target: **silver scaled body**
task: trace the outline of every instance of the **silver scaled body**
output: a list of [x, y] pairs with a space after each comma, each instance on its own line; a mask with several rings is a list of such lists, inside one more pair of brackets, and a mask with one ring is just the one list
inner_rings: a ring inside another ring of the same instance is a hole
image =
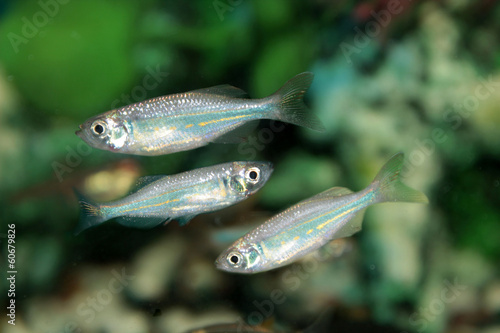
[[277, 268], [293, 262], [307, 254], [318, 249], [333, 239], [347, 237], [361, 230], [363, 214], [367, 207], [376, 203], [391, 201], [419, 202], [424, 203], [428, 201], [425, 195], [416, 190], [410, 188], [400, 182], [399, 175], [403, 161], [403, 154], [397, 154], [384, 166], [375, 179], [366, 189], [355, 193], [345, 188], [335, 187], [298, 203], [273, 217], [238, 240], [230, 247], [220, 255], [216, 262], [218, 268], [226, 271], [238, 273], [255, 273]]
[[308, 110], [302, 100], [313, 79], [313, 73], [301, 73], [290, 80], [272, 96], [260, 99], [249, 99], [243, 90], [229, 85], [223, 85], [155, 98], [110, 111], [89, 119], [82, 124], [76, 134], [93, 147], [119, 153], [155, 156], [193, 149], [206, 145], [211, 142], [229, 143], [240, 142], [247, 133], [244, 125], [255, 120], [266, 119], [279, 120], [319, 130], [323, 129], [321, 122]]
[[81, 197], [80, 203], [82, 210], [81, 219], [77, 232], [114, 218], [122, 225], [139, 228], [150, 228], [177, 218], [182, 226], [196, 215], [221, 209], [241, 201], [258, 191], [267, 181], [272, 172], [272, 164], [265, 162], [231, 162], [203, 168], [170, 176], [152, 176], [141, 178], [136, 190], [122, 199], [115, 201], [101, 204], [91, 203], [88, 199]]

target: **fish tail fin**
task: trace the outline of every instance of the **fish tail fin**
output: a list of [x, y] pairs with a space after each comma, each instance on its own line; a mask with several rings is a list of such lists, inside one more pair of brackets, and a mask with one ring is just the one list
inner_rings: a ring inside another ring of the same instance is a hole
[[99, 205], [91, 201], [74, 189], [75, 195], [77, 196], [81, 210], [80, 211], [80, 220], [74, 232], [75, 236], [84, 230], [99, 224], [109, 219], [104, 214], [99, 206]]
[[297, 75], [288, 81], [277, 91], [271, 97], [277, 105], [278, 111], [276, 118], [281, 121], [305, 127], [319, 131], [324, 131], [325, 127], [321, 122], [307, 107], [304, 103], [303, 97], [311, 85], [314, 75], [310, 72], [305, 72]]
[[375, 188], [376, 198], [376, 202], [401, 202], [424, 203], [429, 203], [428, 199], [425, 194], [408, 186], [401, 182], [400, 175], [404, 160], [404, 153], [398, 153], [391, 158], [382, 168], [377, 175], [372, 183]]

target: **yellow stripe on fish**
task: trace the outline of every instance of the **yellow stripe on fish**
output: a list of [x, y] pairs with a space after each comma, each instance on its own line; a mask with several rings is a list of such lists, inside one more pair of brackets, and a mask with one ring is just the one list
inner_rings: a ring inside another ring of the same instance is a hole
[[384, 165], [370, 185], [363, 190], [355, 193], [345, 188], [333, 188], [301, 202], [274, 216], [258, 227], [236, 241], [218, 256], [216, 263], [217, 268], [225, 271], [237, 273], [256, 273], [271, 270], [292, 263], [305, 255], [318, 249], [333, 239], [347, 237], [361, 230], [363, 213], [367, 207], [373, 204], [384, 202], [408, 202], [427, 203], [428, 200], [424, 194], [405, 185], [400, 180], [400, 172], [402, 168], [404, 159], [403, 154], [396, 154]]
[[[154, 156], [193, 149], [218, 141], [217, 139], [249, 121], [264, 119], [277, 120], [317, 130], [324, 130], [324, 126], [307, 108], [303, 102], [303, 97], [312, 82], [313, 74], [306, 72], [296, 76], [284, 84], [282, 88], [266, 98], [258, 99], [249, 99], [243, 90], [227, 85], [217, 86], [184, 93], [170, 95], [151, 99], [112, 110], [88, 119], [82, 124], [76, 134], [92, 147], [119, 153]], [[163, 130], [168, 129], [176, 129], [173, 133]]]

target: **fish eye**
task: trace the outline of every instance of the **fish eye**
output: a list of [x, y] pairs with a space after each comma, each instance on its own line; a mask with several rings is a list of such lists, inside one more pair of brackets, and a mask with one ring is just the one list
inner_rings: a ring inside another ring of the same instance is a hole
[[248, 181], [252, 183], [256, 183], [259, 181], [260, 177], [260, 170], [257, 168], [251, 168], [245, 172], [245, 177]]
[[103, 121], [98, 121], [94, 123], [93, 123], [91, 128], [94, 134], [98, 135], [102, 135], [105, 131], [106, 127], [105, 123], [101, 122]]
[[243, 258], [241, 254], [237, 252], [230, 252], [232, 253], [228, 254], [227, 259], [229, 264], [234, 267], [240, 267], [243, 261]]

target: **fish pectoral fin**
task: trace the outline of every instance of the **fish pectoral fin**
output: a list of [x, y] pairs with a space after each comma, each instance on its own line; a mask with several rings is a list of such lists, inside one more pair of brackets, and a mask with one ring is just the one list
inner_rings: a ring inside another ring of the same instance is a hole
[[170, 221], [171, 219], [167, 217], [135, 217], [123, 216], [116, 219], [119, 224], [129, 227], [133, 227], [141, 229], [150, 229], [166, 222]]
[[358, 232], [362, 229], [362, 224], [366, 208], [354, 214], [354, 216], [343, 225], [340, 229], [332, 231], [332, 234], [327, 236], [331, 240], [335, 239], [348, 237]]
[[179, 226], [184, 226], [190, 222], [196, 215], [188, 215], [186, 216], [185, 216], [177, 218], [176, 219], [178, 222]]
[[147, 176], [139, 178], [133, 187], [130, 193], [134, 193], [151, 184], [154, 182], [166, 177], [165, 175], [157, 175], [153, 176]]
[[255, 129], [259, 125], [259, 120], [255, 120], [247, 122], [239, 126], [231, 131], [220, 136], [212, 139], [211, 142], [214, 143], [233, 144], [237, 143], [246, 142], [249, 136]]
[[207, 94], [224, 96], [236, 98], [244, 98], [248, 97], [248, 93], [241, 89], [228, 84], [222, 84], [224, 85], [219, 85], [206, 88], [199, 89], [190, 91], [190, 92], [195, 93], [200, 93]]

